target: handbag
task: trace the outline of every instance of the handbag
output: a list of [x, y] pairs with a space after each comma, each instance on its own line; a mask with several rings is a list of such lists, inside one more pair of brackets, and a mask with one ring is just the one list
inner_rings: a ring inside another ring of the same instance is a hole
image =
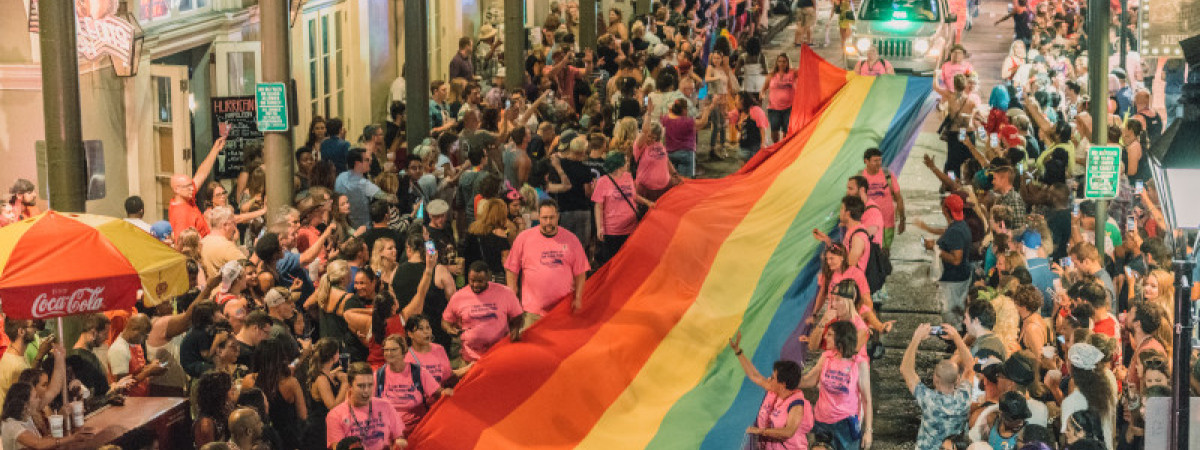
[[604, 175], [613, 183], [614, 187], [621, 195], [624, 200], [627, 204], [635, 213], [636, 218], [639, 222], [645, 214], [645, 211], [635, 205], [620, 187], [613, 177], [609, 173]]

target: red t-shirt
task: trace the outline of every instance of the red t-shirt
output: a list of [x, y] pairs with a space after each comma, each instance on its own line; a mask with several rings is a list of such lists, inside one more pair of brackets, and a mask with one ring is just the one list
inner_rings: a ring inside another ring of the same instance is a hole
[[[373, 370], [377, 370], [379, 367], [383, 366], [386, 362], [382, 353], [382, 346], [375, 341], [374, 337], [368, 341], [368, 356], [367, 361], [371, 366]], [[399, 314], [388, 319], [385, 323], [386, 335], [398, 334], [402, 336], [406, 336], [403, 320]]]
[[207, 236], [210, 232], [210, 228], [196, 204], [194, 199], [189, 199], [184, 201], [174, 197], [169, 204], [168, 217], [173, 231], [173, 235], [177, 237], [184, 230], [188, 228], [195, 228], [199, 233], [201, 237]]

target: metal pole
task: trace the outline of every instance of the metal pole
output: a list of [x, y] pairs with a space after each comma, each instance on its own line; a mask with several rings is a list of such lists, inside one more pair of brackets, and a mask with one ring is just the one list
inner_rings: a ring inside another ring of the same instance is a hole
[[526, 36], [524, 24], [525, 4], [524, 0], [505, 0], [504, 8], [505, 14], [504, 48], [505, 72], [505, 87], [509, 89], [517, 89], [523, 86], [524, 76], [524, 61], [526, 50]]
[[[289, 52], [289, 0], [260, 0], [263, 82], [291, 83]], [[273, 221], [283, 206], [290, 205], [293, 195], [293, 163], [290, 131], [264, 133], [264, 166], [270, 169], [266, 171], [266, 199], [269, 221]], [[289, 127], [293, 125], [289, 119]]]
[[[1088, 49], [1088, 62], [1090, 102], [1089, 113], [1092, 119], [1092, 132], [1091, 141], [1093, 145], [1104, 145], [1108, 143], [1107, 133], [1108, 65], [1108, 28], [1110, 12], [1107, 0], [1090, 0], [1087, 19]], [[1096, 232], [1095, 245], [1103, 262], [1106, 235], [1105, 226], [1107, 219], [1107, 200], [1098, 200], [1096, 204], [1095, 228]], [[1116, 299], [1114, 297], [1111, 311], [1117, 311]]]
[[[1191, 350], [1192, 320], [1192, 314], [1190, 296], [1191, 284], [1186, 275], [1191, 273], [1192, 267], [1191, 258], [1186, 258], [1182, 261], [1176, 261], [1175, 265], [1178, 284], [1176, 288], [1175, 309], [1175, 332], [1173, 343], [1175, 361], [1173, 363], [1174, 370], [1172, 383], [1174, 390], [1172, 397], [1174, 415], [1172, 419], [1175, 429], [1173, 434], [1174, 444], [1171, 448], [1187, 448], [1189, 437], [1190, 398]], [[1186, 245], [1186, 238], [1182, 245]]]
[[42, 89], [48, 181], [44, 196], [48, 199], [51, 209], [69, 212], [85, 212], [87, 163], [82, 141], [80, 96], [74, 1], [42, 1], [39, 6]]
[[430, 93], [428, 29], [428, 10], [425, 0], [404, 0], [405, 16], [405, 48], [406, 60], [404, 69], [407, 86], [406, 104], [412, 113], [406, 115], [407, 125], [407, 143], [410, 152], [417, 148], [430, 133], [431, 119], [428, 110]]
[[1120, 27], [1118, 31], [1118, 36], [1120, 44], [1119, 63], [1119, 67], [1128, 74], [1128, 71], [1126, 67], [1127, 39], [1126, 34], [1127, 26], [1128, 8], [1127, 6], [1128, 0], [1120, 0], [1120, 14], [1119, 19]]
[[596, 8], [599, 3], [595, 0], [579, 0], [579, 35], [578, 44], [580, 49], [595, 48], [598, 35], [597, 30], [597, 13]]

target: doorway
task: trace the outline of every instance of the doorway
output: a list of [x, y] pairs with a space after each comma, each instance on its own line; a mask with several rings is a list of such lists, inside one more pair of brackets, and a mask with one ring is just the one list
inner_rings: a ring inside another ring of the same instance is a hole
[[153, 100], [153, 139], [154, 171], [156, 183], [153, 204], [162, 217], [167, 217], [167, 210], [173, 194], [170, 183], [171, 178], [175, 173], [192, 176], [191, 118], [189, 104], [189, 82], [187, 66], [153, 64], [150, 68]]

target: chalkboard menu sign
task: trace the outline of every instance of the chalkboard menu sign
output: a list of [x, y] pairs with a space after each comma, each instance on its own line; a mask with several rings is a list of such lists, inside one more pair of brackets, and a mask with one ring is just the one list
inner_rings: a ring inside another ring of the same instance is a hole
[[212, 119], [213, 139], [215, 140], [222, 136], [227, 136], [225, 149], [218, 157], [214, 172], [218, 178], [235, 178], [244, 167], [244, 162], [243, 156], [247, 148], [254, 147], [262, 148], [263, 142], [263, 135], [257, 128], [256, 119], [255, 96], [216, 97], [212, 99]]

